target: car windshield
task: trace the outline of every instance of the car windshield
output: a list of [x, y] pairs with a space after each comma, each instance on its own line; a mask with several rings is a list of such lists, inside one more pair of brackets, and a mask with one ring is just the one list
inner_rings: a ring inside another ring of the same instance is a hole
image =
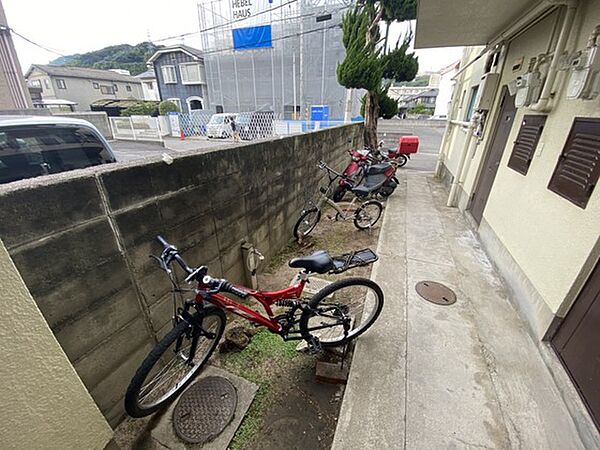
[[224, 116], [219, 116], [213, 115], [210, 120], [209, 123], [214, 125], [221, 124], [224, 122]]
[[29, 125], [4, 128], [0, 128], [0, 183], [5, 183], [52, 173], [57, 173], [116, 161], [105, 146], [91, 130], [85, 127], [71, 126], [41, 125]]
[[239, 124], [249, 124], [251, 121], [251, 116], [247, 115], [241, 115], [236, 118], [236, 122]]

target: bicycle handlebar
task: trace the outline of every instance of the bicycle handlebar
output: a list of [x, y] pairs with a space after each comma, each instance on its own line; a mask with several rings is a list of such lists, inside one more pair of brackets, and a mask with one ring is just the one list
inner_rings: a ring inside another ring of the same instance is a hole
[[162, 236], [158, 235], [156, 239], [163, 247], [161, 258], [166, 267], [174, 260], [179, 264], [184, 271], [188, 274], [184, 281], [189, 283], [195, 280], [213, 288], [208, 291], [209, 293], [226, 292], [233, 294], [242, 298], [246, 298], [248, 294], [247, 292], [234, 286], [232, 283], [225, 279], [219, 279], [213, 278], [206, 274], [207, 269], [204, 265], [197, 268], [190, 268], [179, 254], [177, 248], [166, 241]]

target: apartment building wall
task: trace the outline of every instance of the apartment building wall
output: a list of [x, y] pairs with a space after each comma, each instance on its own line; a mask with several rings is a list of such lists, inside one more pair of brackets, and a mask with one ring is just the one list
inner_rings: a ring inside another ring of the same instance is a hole
[[[535, 336], [542, 338], [556, 317], [564, 317], [600, 254], [600, 188], [596, 188], [584, 210], [547, 188], [575, 117], [600, 117], [598, 101], [569, 100], [565, 98], [565, 72], [559, 75], [560, 84], [553, 97], [554, 108], [547, 114], [546, 123], [528, 172], [525, 176], [508, 167], [507, 163], [523, 118], [524, 114], [543, 114], [526, 108], [518, 108], [500, 163], [499, 168], [478, 229], [484, 245], [514, 290], [522, 312], [527, 319]], [[460, 207], [467, 208], [479, 177], [486, 176], [482, 163], [489, 146], [494, 124], [498, 114], [501, 88], [526, 71], [529, 59], [547, 51], [558, 12], [554, 12], [509, 43], [504, 59], [499, 88], [496, 95], [495, 104], [488, 116], [485, 134], [468, 151], [460, 188]], [[584, 48], [592, 29], [600, 23], [600, 5], [597, 1], [581, 2], [567, 48], [569, 52]], [[442, 147], [446, 177], [451, 179], [456, 173], [465, 134], [452, 126]], [[459, 110], [455, 117], [464, 120], [456, 95], [477, 82], [476, 72], [482, 72], [485, 62], [485, 56], [465, 72], [457, 85], [453, 107]], [[524, 58], [520, 69], [513, 70], [514, 63]]]

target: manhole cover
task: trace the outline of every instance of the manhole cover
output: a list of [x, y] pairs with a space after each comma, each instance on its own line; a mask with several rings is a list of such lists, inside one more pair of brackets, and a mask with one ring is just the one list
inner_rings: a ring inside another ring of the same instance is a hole
[[234, 386], [226, 378], [213, 376], [204, 378], [193, 385], [182, 395], [173, 412], [173, 420], [175, 431], [180, 438], [188, 443], [201, 444], [210, 441], [220, 434], [232, 419], [237, 405], [237, 393]]
[[438, 305], [442, 305], [446, 306], [456, 303], [456, 294], [448, 287], [440, 283], [432, 281], [422, 281], [416, 284], [415, 288], [418, 294], [423, 298], [428, 301]]

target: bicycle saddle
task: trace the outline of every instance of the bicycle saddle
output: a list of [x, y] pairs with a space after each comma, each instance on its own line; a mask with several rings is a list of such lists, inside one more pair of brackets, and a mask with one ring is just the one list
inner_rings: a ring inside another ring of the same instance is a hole
[[304, 257], [292, 258], [288, 263], [291, 268], [303, 268], [310, 272], [322, 274], [334, 269], [334, 263], [332, 259], [326, 251], [321, 250], [315, 252], [311, 255]]

